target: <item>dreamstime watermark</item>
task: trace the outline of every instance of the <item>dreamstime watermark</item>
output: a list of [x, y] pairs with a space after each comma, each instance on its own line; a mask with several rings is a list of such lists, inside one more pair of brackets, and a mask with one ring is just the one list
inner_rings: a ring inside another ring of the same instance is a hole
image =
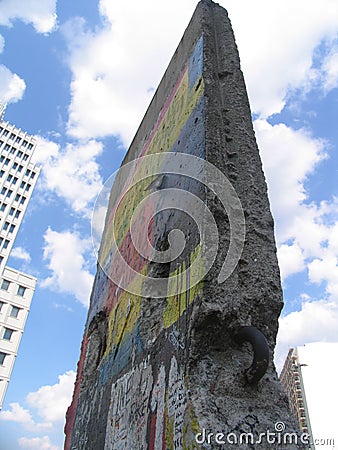
[[[170, 295], [176, 295], [190, 289], [202, 280], [212, 267], [219, 249], [219, 236], [216, 221], [207, 204], [206, 197], [202, 199], [189, 190], [189, 182], [183, 181], [189, 179], [204, 185], [204, 194], [207, 188], [223, 207], [228, 217], [230, 228], [230, 241], [227, 254], [218, 275], [218, 283], [223, 283], [231, 274], [237, 265], [243, 249], [245, 237], [245, 220], [241, 203], [233, 186], [224, 174], [210, 162], [190, 154], [168, 152], [144, 156], [125, 164], [108, 179], [97, 199], [94, 209], [92, 221], [92, 237], [99, 264], [107, 276], [120, 288], [132, 294], [141, 295], [148, 293], [150, 297], [158, 298], [167, 296], [170, 282]], [[156, 217], [165, 210], [178, 211], [178, 216], [185, 214], [196, 224], [199, 235], [199, 243], [195, 248], [189, 265], [182, 267], [179, 274], [173, 273], [152, 277], [137, 260], [161, 264], [171, 263], [181, 256], [187, 243], [187, 237], [180, 228], [167, 230], [168, 248], [162, 251], [155, 249], [149, 237], [149, 228], [156, 221]], [[173, 176], [179, 180], [174, 187], [166, 187], [165, 178]], [[109, 201], [109, 207], [101, 243], [102, 225]], [[182, 279], [189, 280], [189, 283], [182, 283]]]
[[227, 433], [217, 432], [216, 433], [208, 432], [203, 428], [201, 432], [195, 435], [195, 439], [196, 443], [202, 446], [207, 447], [212, 444], [223, 445], [267, 445], [296, 445], [300, 444], [309, 446], [313, 444], [317, 446], [326, 445], [334, 446], [334, 438], [317, 438], [313, 439], [309, 434], [305, 433], [288, 432], [284, 423], [282, 422], [276, 422], [273, 431], [267, 430], [258, 434], [254, 434], [249, 432], [242, 433], [234, 432]]

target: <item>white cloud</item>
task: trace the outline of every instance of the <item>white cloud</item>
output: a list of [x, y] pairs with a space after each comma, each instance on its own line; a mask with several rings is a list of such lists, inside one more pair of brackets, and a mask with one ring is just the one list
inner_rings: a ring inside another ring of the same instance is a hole
[[91, 217], [91, 209], [88, 205], [95, 199], [102, 187], [102, 179], [99, 173], [99, 167], [95, 159], [101, 154], [103, 147], [102, 143], [92, 140], [86, 142], [74, 144], [67, 144], [65, 148], [61, 148], [54, 142], [38, 137], [38, 143], [36, 153], [34, 156], [34, 161], [42, 165], [42, 171], [40, 177], [40, 188], [49, 190], [56, 193], [60, 197], [66, 200], [75, 212], [81, 213], [87, 217]]
[[62, 431], [65, 421], [65, 417], [67, 409], [70, 404], [74, 388], [74, 384], [76, 375], [74, 371], [68, 371], [58, 377], [58, 382], [53, 385], [47, 385], [43, 386], [36, 391], [29, 393], [26, 397], [26, 403], [30, 406], [27, 410], [18, 403], [10, 403], [10, 409], [0, 412], [0, 420], [14, 422], [24, 428], [22, 429], [38, 434], [45, 434], [48, 429], [49, 436], [39, 436], [31, 438], [25, 437], [21, 437], [18, 441], [20, 448], [43, 450], [61, 450], [61, 448], [52, 444], [50, 438], [51, 433], [58, 432], [62, 435]]
[[93, 277], [86, 268], [85, 259], [84, 255], [89, 251], [93, 249], [90, 240], [81, 239], [76, 231], [73, 233], [69, 231], [61, 232], [54, 231], [49, 227], [44, 235], [45, 243], [43, 257], [45, 261], [48, 261], [48, 269], [52, 271], [52, 275], [46, 279], [42, 281], [41, 286], [46, 288], [55, 289], [60, 292], [67, 293], [74, 295], [84, 306], [88, 306], [89, 297], [93, 282]]
[[31, 408], [37, 409], [38, 414], [44, 421], [53, 423], [57, 422], [64, 421], [66, 411], [71, 402], [71, 399], [74, 387], [75, 377], [75, 371], [69, 371], [58, 376], [59, 382], [51, 386], [47, 385], [42, 387], [35, 392], [29, 393], [27, 396], [27, 402]]
[[[115, 2], [100, 0], [100, 11], [106, 27], [93, 31], [87, 29], [83, 19], [72, 20], [63, 29], [69, 48], [69, 64], [73, 74], [68, 126], [69, 133], [77, 138], [100, 137], [108, 135], [119, 135], [126, 146], [134, 135], [151, 97], [149, 88], [156, 87], [196, 5], [192, 0], [181, 2], [177, 0], [165, 3], [148, 0], [141, 2]], [[338, 6], [331, 0], [324, 0], [320, 4], [316, 2], [286, 0], [278, 4], [265, 0], [254, 3], [250, 0], [224, 0], [219, 3], [228, 9], [239, 47], [241, 59], [253, 110], [265, 117], [281, 111], [285, 104], [287, 95], [291, 89], [317, 82], [312, 69], [314, 51], [324, 38], [331, 41], [338, 27]], [[335, 73], [335, 59], [330, 65]], [[331, 72], [322, 66], [321, 71]]]
[[40, 136], [35, 136], [37, 141], [37, 145], [35, 150], [32, 156], [32, 162], [37, 164], [44, 165], [48, 163], [51, 158], [57, 158], [60, 149], [58, 144], [52, 141], [46, 139]]
[[26, 0], [23, 2], [20, 0], [1, 0], [0, 17], [0, 25], [11, 26], [14, 20], [18, 19], [26, 23], [31, 23], [37, 32], [42, 33], [47, 33], [52, 31], [56, 25], [56, 0]]
[[16, 247], [11, 250], [11, 256], [15, 258], [20, 259], [28, 263], [31, 261], [31, 258], [29, 254], [26, 250], [21, 247]]
[[279, 319], [279, 330], [277, 339], [276, 356], [276, 365], [280, 371], [283, 364], [289, 348], [298, 346], [306, 343], [318, 341], [334, 342], [338, 340], [338, 303], [333, 301], [320, 300], [316, 301], [307, 301], [303, 302], [301, 310], [292, 312]]
[[31, 425], [33, 422], [33, 420], [29, 410], [25, 409], [18, 403], [10, 403], [10, 410], [3, 410], [0, 414], [0, 420], [17, 422], [22, 424]]
[[258, 2], [229, 0], [219, 2], [227, 8], [232, 22], [241, 57], [242, 68], [247, 82], [250, 100], [253, 110], [265, 117], [281, 111], [285, 104], [287, 94], [290, 89], [307, 85], [311, 80], [314, 49], [325, 39], [331, 39], [337, 34], [338, 20], [338, 8], [337, 3], [330, 0], [324, 0], [320, 3], [303, 0], [286, 0], [282, 2], [272, 2], [268, 0], [262, 0]]
[[61, 448], [52, 444], [49, 437], [48, 436], [44, 436], [42, 437], [29, 438], [23, 437], [18, 439], [18, 441], [20, 448], [26, 449], [45, 450], [61, 450]]
[[329, 251], [325, 251], [323, 256], [321, 259], [317, 258], [310, 262], [308, 266], [309, 272], [309, 277], [310, 281], [319, 284], [323, 281], [327, 283], [326, 287], [326, 291], [329, 295], [338, 300], [338, 266], [337, 255], [328, 250]]
[[0, 412], [0, 420], [5, 421], [10, 421], [15, 422], [23, 426], [26, 430], [31, 431], [37, 432], [43, 430], [50, 429], [53, 425], [49, 422], [39, 423], [35, 422], [31, 413], [28, 409], [23, 408], [19, 403], [15, 402], [9, 404], [10, 410], [4, 410]]
[[4, 49], [5, 43], [5, 41], [2, 35], [0, 35], [0, 53], [2, 53]]
[[338, 45], [330, 53], [325, 60], [323, 64], [324, 76], [324, 88], [327, 92], [337, 87], [338, 85]]
[[4, 65], [0, 65], [0, 98], [2, 102], [7, 103], [14, 103], [21, 99], [25, 91], [26, 85], [23, 79], [21, 79], [18, 75], [13, 73]]
[[[166, 3], [147, 0], [143, 2], [133, 2], [132, 5], [122, 2], [100, 2], [100, 9], [105, 19], [106, 27], [95, 33], [86, 30], [84, 22], [78, 19], [69, 23], [64, 29], [70, 52], [69, 63], [74, 76], [71, 85], [72, 101], [69, 108], [69, 116], [68, 129], [70, 134], [78, 138], [99, 137], [110, 135], [119, 135], [125, 145], [129, 143], [141, 120], [152, 95], [148, 89], [157, 86], [170, 58], [176, 47], [195, 7], [195, 2], [191, 0], [183, 3], [178, 0]], [[167, 17], [175, 15], [175, 28]], [[175, 13], [178, 7], [180, 15]], [[133, 14], [129, 14], [132, 6]]]
[[283, 124], [271, 125], [265, 120], [256, 120], [255, 125], [257, 138], [261, 152], [264, 168], [268, 183], [271, 206], [275, 219], [279, 261], [283, 282], [290, 275], [308, 269], [309, 281], [313, 283], [325, 282], [325, 293], [338, 299], [338, 269], [337, 265], [338, 247], [337, 233], [338, 227], [336, 208], [337, 202], [335, 198], [318, 203], [309, 203], [308, 194], [306, 190], [305, 183], [315, 171], [321, 161], [327, 157], [325, 150], [325, 142], [314, 138], [304, 129], [295, 130]]
[[[333, 388], [336, 384], [338, 365], [338, 361], [336, 357], [338, 350], [338, 342], [318, 342], [307, 344], [297, 348], [299, 363], [301, 366], [302, 380], [304, 386], [307, 406], [310, 418], [312, 434], [315, 439], [333, 439], [338, 443], [338, 432], [336, 418], [336, 407], [338, 400], [338, 390]], [[331, 445], [325, 445], [323, 446], [316, 446], [316, 448], [322, 448], [328, 450], [336, 447]]]
[[282, 244], [278, 249], [277, 254], [281, 272], [281, 277], [283, 281], [291, 274], [303, 271], [305, 267], [304, 261], [304, 257], [301, 248], [296, 244], [290, 245]]
[[290, 225], [290, 219], [299, 208], [299, 206], [306, 198], [304, 183], [307, 178], [314, 170], [317, 164], [326, 157], [324, 150], [324, 141], [311, 137], [307, 131], [302, 129], [295, 130], [281, 123], [274, 125], [269, 124], [266, 120], [256, 120], [254, 123], [257, 139], [260, 150], [265, 174], [267, 178], [272, 209], [278, 224], [279, 229], [277, 230], [281, 238], [284, 239], [286, 223]]

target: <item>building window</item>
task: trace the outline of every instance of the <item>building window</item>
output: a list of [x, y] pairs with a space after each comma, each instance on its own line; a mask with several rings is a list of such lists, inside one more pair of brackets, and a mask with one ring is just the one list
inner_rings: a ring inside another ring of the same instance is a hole
[[8, 151], [11, 147], [10, 144], [6, 143], [4, 147], [4, 150]]
[[15, 142], [20, 143], [21, 139], [19, 136], [18, 136], [15, 141]]
[[1, 191], [1, 194], [4, 195], [5, 195], [6, 192], [6, 188], [4, 186]]
[[18, 168], [18, 172], [21, 172], [23, 168], [23, 167], [21, 164]]
[[4, 162], [4, 165], [8, 165], [10, 161], [9, 157], [8, 159], [7, 157]]
[[31, 186], [32, 185], [28, 184], [27, 185], [25, 189], [26, 191], [30, 191], [29, 190]]
[[23, 297], [25, 293], [26, 289], [24, 286], [19, 285], [18, 288], [17, 295]]
[[9, 213], [10, 217], [11, 216], [14, 214], [15, 210], [15, 208], [13, 207], [11, 207]]
[[4, 304], [4, 302], [0, 301], [0, 313], [2, 309], [2, 308]]
[[17, 177], [14, 177], [12, 183], [14, 185], [17, 183], [18, 179]]
[[9, 229], [9, 233], [13, 233], [14, 229], [15, 229], [15, 225], [11, 224]]
[[25, 175], [28, 177], [30, 175], [31, 171], [28, 169], [27, 168]]
[[19, 210], [18, 209], [15, 213], [15, 218], [19, 218], [21, 211]]
[[20, 189], [21, 187], [23, 189], [26, 185], [26, 184], [23, 180], [20, 185]]
[[22, 151], [18, 151], [17, 155], [20, 159], [23, 155], [23, 152]]
[[8, 291], [9, 285], [10, 285], [10, 281], [6, 280], [7, 279], [3, 279], [1, 285], [1, 289], [7, 291]]
[[20, 311], [20, 308], [16, 307], [17, 306], [12, 306], [10, 314], [10, 317], [15, 318], [17, 318]]
[[2, 170], [0, 172], [0, 179], [4, 174], [5, 172]]
[[14, 154], [16, 150], [14, 147], [11, 147], [10, 152], [12, 154]]
[[6, 231], [8, 228], [10, 224], [8, 221], [6, 221], [3, 227], [4, 230]]
[[36, 174], [33, 172], [32, 172], [30, 176], [31, 179], [35, 179], [34, 178]]
[[26, 147], [28, 145], [28, 141], [24, 140], [22, 144], [23, 147]]
[[4, 256], [0, 256], [0, 265], [2, 263], [4, 258], [2, 257]]
[[6, 340], [10, 341], [13, 334], [14, 330], [7, 328], [6, 327], [3, 335], [3, 339]]
[[10, 198], [13, 192], [12, 190], [8, 190], [6, 196], [8, 198]]
[[10, 137], [8, 137], [12, 140], [14, 140], [16, 136], [14, 133], [11, 133]]
[[25, 161], [27, 161], [28, 157], [28, 155], [26, 154], [24, 154], [23, 159]]
[[0, 157], [0, 162], [3, 162], [4, 158], [4, 157], [2, 154]]
[[16, 194], [15, 201], [19, 201], [20, 199], [20, 195], [18, 194]]
[[5, 129], [3, 132], [3, 135], [6, 136], [8, 135], [9, 131]]
[[16, 169], [18, 167], [18, 163], [15, 162], [13, 165], [13, 169]]
[[20, 204], [24, 204], [24, 203], [26, 199], [26, 197], [22, 196], [20, 202]]
[[13, 176], [14, 175], [9, 174], [7, 178], [7, 181], [10, 182], [12, 180]]
[[30, 151], [33, 147], [33, 145], [31, 142], [28, 146], [28, 148]]
[[3, 246], [4, 249], [7, 249], [9, 244], [9, 240], [7, 239], [5, 239]]
[[7, 355], [6, 353], [2, 352], [0, 352], [0, 366], [3, 366], [4, 364], [5, 359]]
[[6, 203], [2, 203], [0, 207], [0, 211], [4, 212], [7, 206], [7, 204]]

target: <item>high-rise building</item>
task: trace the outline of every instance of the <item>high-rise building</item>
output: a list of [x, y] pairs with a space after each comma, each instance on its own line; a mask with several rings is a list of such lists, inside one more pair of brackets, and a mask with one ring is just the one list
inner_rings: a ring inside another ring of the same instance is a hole
[[302, 377], [301, 366], [299, 362], [297, 349], [291, 348], [289, 351], [280, 375], [280, 380], [289, 400], [291, 410], [297, 417], [301, 431], [304, 433], [310, 434], [310, 424], [306, 401]]
[[291, 409], [298, 418], [301, 431], [310, 435], [311, 449], [319, 450], [332, 450], [337, 448], [338, 442], [337, 416], [336, 409], [338, 401], [338, 390], [336, 381], [338, 366], [337, 358], [338, 352], [338, 342], [316, 342], [303, 345], [289, 351], [280, 376], [280, 380], [284, 389], [288, 396]]
[[5, 105], [0, 103], [0, 410], [6, 392], [29, 310], [36, 283], [36, 278], [6, 266], [8, 259], [38, 177], [40, 168], [30, 161], [37, 144], [34, 137], [19, 129], [4, 120]]

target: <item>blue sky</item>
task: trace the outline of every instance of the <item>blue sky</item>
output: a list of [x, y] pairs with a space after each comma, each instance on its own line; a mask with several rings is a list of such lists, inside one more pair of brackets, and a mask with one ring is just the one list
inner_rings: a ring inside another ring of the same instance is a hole
[[[5, 119], [40, 138], [35, 158], [43, 169], [15, 244], [16, 249], [8, 264], [38, 277], [38, 284], [0, 419], [0, 447], [9, 450], [23, 449], [56, 450], [62, 448], [64, 415], [70, 400], [96, 262], [91, 246], [90, 219], [94, 201], [104, 182], [118, 167], [152, 96], [193, 12], [196, 2], [191, 0], [115, 2], [111, 0], [67, 1], [1, 0], [0, 7], [0, 99], [8, 102]], [[271, 206], [275, 220], [278, 252], [283, 280], [285, 304], [280, 323], [276, 360], [279, 368], [289, 347], [316, 341], [338, 341], [338, 214], [337, 153], [338, 131], [338, 5], [336, 1], [280, 0], [220, 0], [220, 4], [227, 8], [234, 28], [253, 113], [255, 130], [268, 183]]]

